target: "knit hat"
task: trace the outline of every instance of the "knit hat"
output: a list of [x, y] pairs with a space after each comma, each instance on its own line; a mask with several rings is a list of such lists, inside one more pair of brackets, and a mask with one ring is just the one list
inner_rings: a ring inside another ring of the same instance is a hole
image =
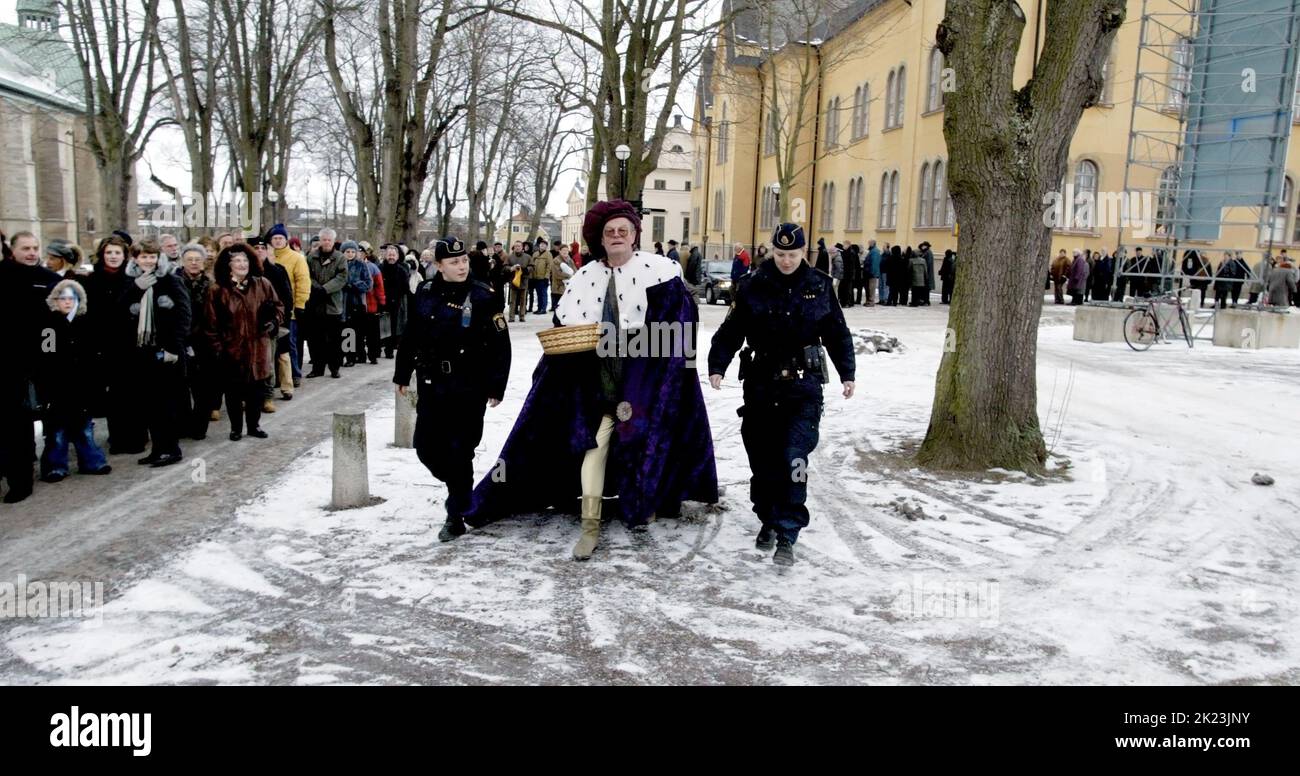
[[342, 243], [341, 248], [342, 251], [353, 250], [359, 250], [359, 246], [357, 242], [351, 240], [347, 240]]
[[276, 224], [267, 232], [266, 239], [268, 244], [273, 237], [277, 235], [283, 236], [287, 240], [290, 238], [286, 228], [283, 224]]
[[605, 224], [612, 219], [621, 217], [630, 220], [635, 231], [634, 243], [639, 244], [641, 233], [641, 225], [640, 214], [632, 204], [622, 199], [615, 199], [596, 203], [587, 213], [583, 221], [582, 235], [593, 257], [601, 259], [605, 257], [602, 238]]

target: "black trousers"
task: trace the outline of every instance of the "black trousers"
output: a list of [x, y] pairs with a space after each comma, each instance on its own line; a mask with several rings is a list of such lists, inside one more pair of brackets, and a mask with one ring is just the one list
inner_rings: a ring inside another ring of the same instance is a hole
[[181, 454], [179, 439], [185, 414], [183, 408], [188, 388], [185, 381], [185, 371], [181, 362], [166, 364], [158, 359], [154, 348], [137, 348], [132, 356], [136, 369], [132, 376], [136, 381], [130, 396], [125, 397], [129, 432], [133, 435], [146, 434], [150, 442], [150, 455]]
[[793, 543], [797, 540], [799, 532], [809, 524], [810, 517], [806, 505], [809, 458], [819, 442], [819, 426], [823, 405], [820, 399], [787, 399], [747, 395], [741, 411], [742, 416], [741, 433], [751, 467], [750, 494], [754, 511], [764, 526], [775, 530], [780, 536]]
[[381, 347], [381, 342], [379, 328], [379, 314], [366, 312], [362, 321], [365, 344], [365, 357], [374, 362], [380, 357]]
[[35, 416], [26, 397], [19, 394], [19, 387], [5, 385], [4, 405], [0, 407], [0, 475], [7, 481], [9, 492], [22, 496], [32, 493], [34, 479], [33, 466], [36, 456], [35, 433], [34, 426]]
[[941, 304], [950, 304], [952, 296], [953, 286], [953, 280], [943, 280], [941, 284]]
[[186, 379], [187, 391], [185, 395], [186, 403], [183, 407], [183, 436], [194, 439], [201, 439], [205, 437], [210, 421], [210, 412], [220, 406], [221, 396], [221, 387], [217, 384], [211, 363], [191, 361], [187, 368]]
[[487, 399], [466, 397], [449, 399], [439, 396], [438, 403], [455, 402], [455, 411], [434, 414], [433, 388], [421, 379], [414, 439], [417, 456], [435, 478], [445, 483], [448, 490], [446, 509], [448, 518], [461, 516], [468, 510], [473, 486], [473, 452], [482, 438]]
[[243, 434], [245, 421], [249, 431], [259, 429], [263, 403], [265, 396], [265, 381], [244, 382], [231, 380], [226, 383], [223, 390], [232, 433]]
[[144, 452], [148, 444], [148, 426], [143, 414], [140, 391], [148, 389], [141, 381], [141, 368], [134, 349], [113, 352], [106, 358], [105, 369], [106, 394], [104, 400], [105, 414], [109, 437], [109, 453], [134, 455]]
[[340, 316], [317, 313], [312, 316], [310, 329], [313, 372], [321, 375], [327, 368], [332, 372], [337, 372], [342, 365], [342, 322]]
[[110, 389], [110, 429], [111, 452], [134, 454], [143, 450], [147, 442], [150, 446], [150, 455], [181, 454], [179, 439], [187, 414], [184, 409], [188, 402], [188, 388], [182, 363], [165, 364], [158, 359], [154, 348], [135, 348], [128, 357], [130, 367], [119, 376], [123, 379]]
[[926, 286], [913, 286], [911, 293], [912, 300], [909, 306], [922, 306], [928, 303], [928, 290]]

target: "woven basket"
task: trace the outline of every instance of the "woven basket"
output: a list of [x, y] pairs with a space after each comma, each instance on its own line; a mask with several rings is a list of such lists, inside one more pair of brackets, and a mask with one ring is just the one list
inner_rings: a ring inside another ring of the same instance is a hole
[[537, 333], [545, 354], [552, 355], [569, 354], [596, 350], [599, 342], [599, 324], [594, 323], [582, 325], [553, 327]]

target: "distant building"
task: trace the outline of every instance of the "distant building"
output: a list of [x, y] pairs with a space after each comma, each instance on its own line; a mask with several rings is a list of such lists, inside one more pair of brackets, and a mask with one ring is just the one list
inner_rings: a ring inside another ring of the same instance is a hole
[[22, 230], [34, 232], [44, 245], [53, 239], [67, 239], [91, 248], [96, 239], [123, 225], [103, 223], [96, 165], [88, 148], [81, 72], [70, 44], [58, 34], [59, 14], [56, 0], [20, 0], [17, 4], [18, 26], [0, 23], [0, 228], [9, 234]]
[[[642, 207], [645, 212], [642, 218], [642, 250], [652, 250], [655, 242], [662, 242], [666, 253], [669, 238], [685, 243], [691, 230], [691, 212], [692, 160], [694, 156], [694, 139], [690, 131], [683, 127], [681, 115], [675, 115], [672, 125], [666, 130], [657, 168], [646, 176], [642, 193]], [[586, 197], [587, 171], [583, 170], [567, 197], [567, 212], [560, 230], [566, 241], [582, 241], [581, 228], [586, 209]], [[607, 199], [606, 177], [602, 174], [597, 195], [598, 200]]]
[[520, 211], [514, 214], [503, 224], [499, 226], [493, 236], [493, 240], [501, 242], [507, 247], [514, 241], [535, 241], [540, 236], [552, 241], [562, 234], [561, 220], [549, 215], [544, 214], [540, 217], [539, 226], [536, 232], [529, 232], [533, 216], [529, 207], [521, 207]]

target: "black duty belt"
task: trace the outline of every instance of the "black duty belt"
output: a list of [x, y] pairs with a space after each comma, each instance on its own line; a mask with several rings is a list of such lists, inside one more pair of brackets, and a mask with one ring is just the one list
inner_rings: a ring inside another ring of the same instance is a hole
[[[742, 353], [742, 379], [753, 379], [783, 381], [795, 381], [811, 376], [824, 382], [824, 373], [820, 361], [820, 347], [811, 345], [806, 351], [815, 350], [816, 352], [777, 356], [763, 354], [749, 349]], [[810, 363], [810, 357], [816, 359], [816, 363]]]

